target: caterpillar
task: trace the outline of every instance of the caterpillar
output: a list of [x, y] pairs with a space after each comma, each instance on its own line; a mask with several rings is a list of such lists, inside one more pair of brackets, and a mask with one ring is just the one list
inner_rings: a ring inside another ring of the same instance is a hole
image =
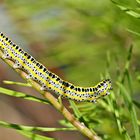
[[52, 91], [57, 94], [63, 97], [65, 97], [74, 100], [79, 101], [96, 102], [96, 100], [103, 96], [108, 95], [110, 90], [112, 89], [112, 84], [110, 79], [107, 79], [102, 81], [95, 86], [93, 87], [81, 87], [73, 85], [73, 84], [63, 80], [58, 76], [50, 71], [43, 65], [40, 63], [33, 57], [22, 49], [17, 45], [13, 43], [10, 39], [1, 32], [0, 33], [0, 49], [2, 52], [3, 53], [2, 58], [4, 59], [8, 59], [14, 62], [13, 67], [15, 69], [19, 69], [23, 71], [27, 74], [27, 79], [31, 78], [33, 80], [38, 83], [41, 87], [40, 89], [44, 91]]

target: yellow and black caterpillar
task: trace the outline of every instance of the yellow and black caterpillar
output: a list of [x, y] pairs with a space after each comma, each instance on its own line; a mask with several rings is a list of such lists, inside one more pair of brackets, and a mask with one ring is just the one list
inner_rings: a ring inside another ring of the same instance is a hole
[[77, 101], [83, 101], [94, 102], [99, 98], [101, 97], [109, 94], [109, 90], [113, 89], [112, 88], [111, 80], [109, 79], [104, 80], [100, 82], [100, 83], [93, 87], [82, 87], [76, 86], [68, 82], [63, 80], [58, 76], [55, 74], [51, 72], [43, 65], [36, 60], [29, 54], [16, 45], [10, 40], [2, 33], [0, 31], [0, 49], [3, 53], [3, 59], [8, 59], [14, 62], [13, 68], [18, 69], [20, 69], [27, 73], [27, 78], [30, 78], [40, 84], [42, 90], [52, 91], [64, 97], [66, 97], [70, 99], [73, 99]]

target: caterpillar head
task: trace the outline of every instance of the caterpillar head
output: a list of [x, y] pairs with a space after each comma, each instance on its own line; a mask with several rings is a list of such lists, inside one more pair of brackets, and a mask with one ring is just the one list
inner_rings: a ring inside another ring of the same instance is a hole
[[111, 93], [108, 91], [112, 90], [112, 84], [110, 79], [105, 79], [107, 80], [104, 80], [97, 85], [97, 90], [98, 94], [102, 96], [105, 96]]

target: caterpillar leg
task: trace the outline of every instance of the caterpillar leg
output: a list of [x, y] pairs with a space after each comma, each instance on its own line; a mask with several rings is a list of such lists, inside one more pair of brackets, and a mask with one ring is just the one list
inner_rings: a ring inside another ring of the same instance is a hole
[[47, 86], [44, 84], [43, 83], [40, 89], [42, 91], [46, 91], [47, 90]]
[[110, 92], [106, 92], [106, 94], [102, 96], [105, 96], [110, 94]]
[[97, 100], [95, 99], [93, 100], [92, 100], [89, 102], [97, 103]]
[[58, 100], [58, 101], [62, 106], [62, 95], [59, 95]]
[[110, 93], [111, 92], [106, 92], [106, 95], [109, 95]]
[[29, 79], [33, 79], [33, 75], [32, 74], [28, 74], [26, 77], [27, 81]]
[[13, 66], [14, 69], [21, 69], [22, 67], [22, 65], [17, 61], [16, 60]]
[[12, 59], [12, 57], [7, 53], [3, 53], [2, 58], [5, 59]]

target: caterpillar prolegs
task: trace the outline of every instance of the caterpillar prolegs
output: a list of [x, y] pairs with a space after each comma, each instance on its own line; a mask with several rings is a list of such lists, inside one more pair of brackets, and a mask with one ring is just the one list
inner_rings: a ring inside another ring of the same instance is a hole
[[33, 57], [18, 46], [16, 45], [10, 40], [2, 33], [0, 31], [0, 49], [3, 53], [3, 59], [9, 59], [14, 62], [13, 68], [18, 69], [20, 69], [27, 73], [27, 78], [30, 78], [35, 81], [41, 86], [41, 90], [52, 91], [64, 97], [78, 101], [83, 101], [94, 102], [99, 98], [101, 97], [109, 94], [109, 92], [112, 88], [111, 80], [109, 79], [104, 80], [97, 84], [96, 86], [92, 87], [81, 87], [73, 85], [73, 84], [63, 80], [60, 77], [53, 73], [48, 70], [45, 66], [40, 63], [34, 58]]

